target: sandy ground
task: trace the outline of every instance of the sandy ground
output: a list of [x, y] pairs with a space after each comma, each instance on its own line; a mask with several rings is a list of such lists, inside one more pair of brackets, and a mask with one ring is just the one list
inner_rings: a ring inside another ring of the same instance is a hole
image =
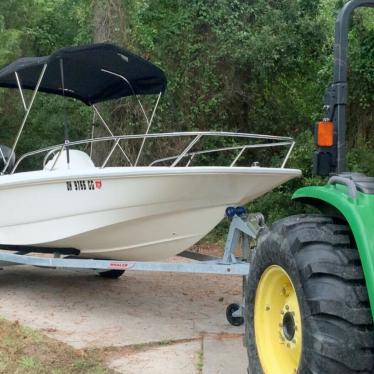
[[54, 270], [26, 267], [10, 267], [0, 272], [0, 316], [43, 331], [49, 336], [67, 343], [76, 348], [105, 348], [108, 366], [121, 373], [181, 373], [202, 373], [206, 374], [233, 373], [245, 373], [247, 365], [245, 349], [242, 345], [243, 328], [230, 326], [226, 320], [225, 309], [228, 304], [241, 301], [241, 277], [196, 275], [162, 273], [129, 272], [117, 280], [104, 279], [91, 273], [82, 273], [65, 270]]

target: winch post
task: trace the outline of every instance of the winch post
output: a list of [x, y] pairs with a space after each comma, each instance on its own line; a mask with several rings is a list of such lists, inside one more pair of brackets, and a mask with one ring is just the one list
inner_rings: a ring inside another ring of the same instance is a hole
[[[241, 245], [243, 259], [248, 260], [250, 248], [249, 247], [251, 238], [253, 240], [257, 239], [259, 233], [262, 228], [261, 223], [261, 218], [257, 215], [251, 215], [247, 216], [244, 210], [237, 208], [228, 208], [226, 211], [226, 215], [230, 218], [232, 218], [230, 225], [225, 247], [223, 258], [222, 260], [224, 264], [238, 263], [238, 260], [235, 255], [235, 251], [240, 241], [242, 242], [242, 247]], [[237, 215], [238, 211], [240, 211], [241, 215]], [[234, 210], [232, 214], [232, 209]]]
[[[242, 261], [248, 263], [250, 259], [250, 242], [257, 239], [261, 230], [265, 228], [264, 218], [262, 214], [255, 214], [247, 215], [245, 209], [241, 207], [235, 208], [231, 208], [226, 209], [226, 215], [231, 221], [225, 246], [225, 250], [223, 258], [223, 264], [229, 264], [238, 263], [239, 259], [235, 256], [235, 252], [241, 240]], [[226, 310], [226, 316], [229, 323], [234, 326], [241, 326], [244, 322], [244, 317], [245, 301], [244, 297], [245, 293], [245, 289], [249, 274], [243, 275], [242, 296], [242, 304], [230, 304]]]

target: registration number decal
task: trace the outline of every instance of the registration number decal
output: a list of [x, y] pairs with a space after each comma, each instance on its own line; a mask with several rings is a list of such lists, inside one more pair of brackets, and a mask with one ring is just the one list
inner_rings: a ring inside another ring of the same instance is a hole
[[100, 180], [75, 180], [73, 181], [67, 181], [66, 184], [67, 191], [87, 191], [100, 190], [102, 187], [102, 181]]

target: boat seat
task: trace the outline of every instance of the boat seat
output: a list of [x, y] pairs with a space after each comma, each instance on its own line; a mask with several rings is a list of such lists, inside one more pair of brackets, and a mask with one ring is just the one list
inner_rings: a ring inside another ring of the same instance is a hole
[[13, 168], [15, 164], [16, 158], [16, 156], [14, 152], [12, 155], [12, 151], [11, 148], [5, 145], [0, 144], [0, 166], [1, 170], [3, 169], [7, 162], [10, 156], [10, 161], [6, 172], [9, 173]]
[[52, 159], [48, 161], [43, 170], [54, 170], [77, 169], [81, 169], [94, 168], [95, 166], [92, 160], [88, 154], [82, 151], [76, 150], [69, 150], [69, 158], [70, 162], [68, 166], [67, 159], [67, 152], [66, 150], [60, 153], [62, 154], [56, 153]]

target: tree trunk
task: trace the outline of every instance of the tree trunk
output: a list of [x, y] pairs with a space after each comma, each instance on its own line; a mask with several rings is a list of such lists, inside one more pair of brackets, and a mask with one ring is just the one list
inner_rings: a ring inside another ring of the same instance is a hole
[[[122, 0], [108, 0], [104, 1], [100, 0], [93, 0], [93, 39], [95, 43], [101, 43], [108, 42], [116, 44], [120, 46], [126, 44], [127, 34], [126, 32], [125, 11]], [[103, 161], [110, 150], [112, 146], [111, 142], [96, 143], [93, 147], [92, 157], [96, 165], [100, 165]], [[117, 123], [111, 124], [110, 118], [106, 118], [106, 113], [115, 111], [115, 102], [103, 105], [96, 105], [107, 123], [115, 135], [119, 134], [114, 130], [118, 128]], [[110, 134], [96, 115], [93, 116], [94, 126], [94, 137], [109, 136]], [[118, 164], [121, 158], [117, 151], [111, 156], [111, 161]]]

